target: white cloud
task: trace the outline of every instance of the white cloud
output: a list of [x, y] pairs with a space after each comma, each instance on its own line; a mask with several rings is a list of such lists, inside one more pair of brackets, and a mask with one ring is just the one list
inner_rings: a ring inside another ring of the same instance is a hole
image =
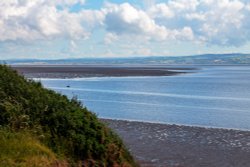
[[250, 3], [246, 5], [246, 10], [250, 11]]
[[186, 40], [193, 40], [194, 39], [194, 35], [192, 29], [189, 27], [184, 27], [180, 32], [180, 38], [184, 38]]
[[0, 41], [11, 40], [24, 40], [47, 39], [51, 39], [56, 37], [79, 38], [85, 38], [89, 36], [91, 29], [95, 26], [100, 24], [102, 19], [104, 18], [101, 11], [89, 10], [80, 11], [79, 13], [72, 13], [68, 11], [68, 8], [62, 9], [61, 10], [57, 9], [57, 5], [72, 5], [76, 3], [84, 3], [84, 0], [54, 0], [50, 1], [40, 0], [24, 0], [16, 1], [13, 0], [9, 1], [0, 2]]
[[195, 11], [200, 2], [197, 0], [171, 0], [168, 2], [168, 6], [172, 9], [178, 12], [185, 11]]
[[119, 36], [125, 35], [136, 36], [140, 36], [149, 40], [153, 40], [160, 41], [165, 40], [182, 39], [189, 40], [193, 38], [192, 32], [191, 28], [183, 27], [176, 29], [170, 29], [162, 25], [157, 24], [154, 18], [154, 12], [158, 12], [157, 9], [161, 10], [159, 6], [148, 10], [152, 12], [151, 18], [149, 14], [142, 10], [134, 7], [127, 3], [120, 4], [122, 5], [111, 4], [105, 9], [106, 17], [104, 22], [109, 32], [114, 33]]
[[118, 39], [117, 35], [112, 33], [107, 33], [105, 36], [104, 40], [105, 44], [109, 44], [112, 43]]
[[187, 20], [194, 20], [205, 21], [206, 19], [205, 15], [204, 14], [196, 13], [187, 13], [185, 16]]
[[84, 4], [85, 2], [85, 0], [51, 0], [51, 2], [54, 2], [56, 4], [61, 4], [72, 5], [77, 3]]
[[216, 45], [237, 46], [242, 45], [250, 40], [250, 4], [243, 0], [184, 0], [170, 0], [163, 3], [158, 3], [154, 0], [145, 0], [146, 9], [133, 6], [129, 3], [115, 4], [108, 3], [100, 9], [82, 9], [77, 12], [70, 12], [69, 8], [76, 3], [85, 4], [85, 0], [5, 0], [0, 2], [0, 41], [17, 40], [23, 40], [27, 41], [41, 39], [48, 39], [63, 38], [75, 40], [90, 38], [93, 31], [97, 29], [101, 29], [105, 32], [103, 41], [107, 44], [116, 41], [120, 38], [127, 39], [153, 41], [199, 41], [208, 44]]
[[[206, 42], [207, 44], [218, 45], [228, 45], [237, 46], [241, 45], [250, 40], [249, 38], [250, 30], [250, 14], [248, 10], [248, 5], [241, 0], [223, 0], [219, 1], [215, 0], [206, 0], [202, 1], [194, 0], [171, 0], [165, 3], [157, 4], [151, 8], [148, 12], [149, 16], [154, 19], [156, 24], [163, 26], [171, 32], [178, 31], [177, 35], [181, 33], [180, 29], [184, 29], [184, 27], [189, 27], [189, 33], [182, 31], [185, 34], [190, 34], [188, 39], [191, 39]], [[166, 13], [164, 15], [162, 12], [163, 7]]]
[[155, 5], [156, 1], [157, 0], [142, 0], [144, 5], [144, 8], [147, 9], [148, 9]]
[[150, 8], [149, 9], [147, 12], [148, 12], [151, 18], [159, 18], [163, 17], [166, 18], [170, 18], [174, 17], [175, 13], [171, 10], [170, 9], [167, 5], [168, 4], [162, 3], [158, 3], [160, 4], [157, 4], [153, 6]]
[[205, 37], [208, 42], [212, 44], [223, 45], [239, 45], [245, 42], [245, 37], [241, 35], [248, 32], [249, 34], [249, 30], [245, 29], [242, 28], [242, 23], [243, 25], [246, 16], [243, 10], [244, 5], [241, 1], [237, 0], [231, 1], [227, 0], [223, 0], [221, 1], [215, 1], [208, 6], [207, 7], [206, 5], [207, 9], [204, 13], [205, 17], [205, 21], [203, 21], [199, 28], [200, 28], [200, 33]]
[[168, 32], [167, 31], [165, 27], [155, 24], [154, 20], [149, 17], [144, 11], [134, 8], [134, 7], [127, 3], [123, 3], [125, 4], [118, 5], [112, 4], [114, 5], [109, 5], [107, 9], [106, 10], [106, 15], [105, 22], [108, 31], [118, 34], [128, 34], [139, 35], [156, 36], [159, 38], [164, 38], [166, 37]]

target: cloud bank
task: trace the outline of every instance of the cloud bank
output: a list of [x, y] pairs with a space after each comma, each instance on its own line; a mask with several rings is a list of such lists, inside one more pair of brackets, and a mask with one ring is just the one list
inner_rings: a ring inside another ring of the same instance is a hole
[[[0, 2], [0, 42], [21, 40], [22, 41], [47, 40], [62, 38], [71, 40], [88, 39], [96, 29], [101, 29], [106, 32], [106, 37], [102, 40], [107, 43], [111, 43], [121, 38], [143, 39], [149, 41], [188, 41], [204, 43], [208, 45], [229, 46], [240, 46], [250, 41], [250, 3], [244, 0], [171, 0], [159, 3], [148, 3], [146, 8], [140, 7], [127, 3], [116, 4], [106, 3], [99, 9], [88, 9], [84, 7], [85, 0], [9, 0]], [[83, 6], [80, 10], [76, 11], [72, 10], [77, 5]]]

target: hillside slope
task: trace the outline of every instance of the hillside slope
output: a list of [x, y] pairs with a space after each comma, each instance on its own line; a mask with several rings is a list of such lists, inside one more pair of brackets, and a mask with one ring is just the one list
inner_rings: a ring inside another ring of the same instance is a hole
[[138, 64], [142, 65], [142, 64], [146, 65], [147, 64], [152, 65], [156, 64], [157, 65], [161, 64], [162, 65], [218, 65], [250, 65], [250, 54], [231, 53], [229, 54], [204, 54], [200, 55], [180, 56], [160, 56], [142, 57], [138, 56], [134, 57], [114, 58], [94, 58], [62, 59], [53, 60], [31, 59], [20, 59], [4, 60], [0, 60], [0, 64], [5, 63], [13, 65], [73, 65], [92, 64], [105, 65], [109, 64], [116, 65], [134, 65]]
[[18, 75], [17, 72], [4, 65], [0, 65], [0, 128], [3, 128], [15, 133], [26, 133], [27, 131], [36, 138], [43, 144], [51, 149], [57, 157], [66, 159], [71, 166], [81, 165], [92, 166], [136, 166], [131, 156], [124, 146], [119, 137], [103, 124], [99, 122], [96, 116], [85, 108], [75, 99], [69, 100], [67, 97], [54, 92], [54, 91], [43, 88], [42, 85], [31, 80], [28, 80], [23, 77]]

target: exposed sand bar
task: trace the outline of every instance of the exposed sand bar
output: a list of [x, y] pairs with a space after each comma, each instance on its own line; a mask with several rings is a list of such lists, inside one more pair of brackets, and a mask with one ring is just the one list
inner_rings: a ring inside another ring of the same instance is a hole
[[180, 74], [185, 73], [187, 73], [187, 71], [191, 71], [195, 69], [191, 68], [185, 68], [163, 67], [144, 67], [140, 66], [138, 67], [132, 66], [134, 67], [118, 66], [108, 66], [88, 65], [84, 66], [84, 65], [80, 66], [66, 65], [48, 65], [44, 66], [40, 65], [23, 65], [21, 66], [13, 66], [13, 68], [17, 70], [19, 73], [23, 74], [28, 77], [51, 78], [65, 78], [88, 77], [103, 77], [110, 76], [108, 77], [129, 76], [168, 76]]
[[221, 129], [196, 127], [173, 125], [149, 123], [102, 119], [102, 121], [106, 123], [121, 136], [125, 143], [142, 167], [216, 167], [246, 167], [250, 166], [250, 131], [245, 131]]

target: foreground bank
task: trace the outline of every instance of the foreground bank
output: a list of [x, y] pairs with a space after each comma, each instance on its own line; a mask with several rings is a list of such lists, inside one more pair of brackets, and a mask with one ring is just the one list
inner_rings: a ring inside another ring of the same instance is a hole
[[[11, 142], [16, 144], [17, 147], [13, 146], [14, 150], [8, 147], [1, 151], [0, 164], [5, 164], [4, 166], [17, 166], [29, 164], [28, 158], [13, 156], [15, 150], [27, 150], [26, 155], [33, 155], [32, 150], [37, 153], [37, 161], [44, 156], [48, 158], [45, 162], [52, 166], [58, 159], [66, 165], [71, 166], [81, 165], [92, 166], [137, 166], [123, 144], [119, 137], [106, 126], [97, 120], [96, 116], [85, 108], [74, 98], [70, 100], [65, 96], [58, 94], [51, 90], [44, 89], [41, 84], [24, 78], [8, 67], [0, 65], [0, 72], [0, 133], [1, 139], [0, 144], [12, 146]], [[19, 144], [15, 139], [20, 137], [20, 141], [32, 141], [31, 144], [25, 142]]]

